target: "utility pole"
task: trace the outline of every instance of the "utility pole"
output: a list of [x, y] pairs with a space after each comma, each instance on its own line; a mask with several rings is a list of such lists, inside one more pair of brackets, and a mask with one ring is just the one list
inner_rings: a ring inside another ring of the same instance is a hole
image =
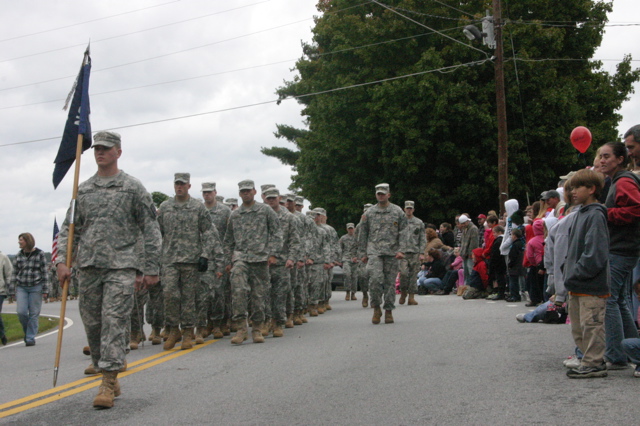
[[495, 55], [495, 72], [496, 94], [498, 129], [498, 178], [500, 209], [501, 217], [505, 211], [505, 203], [508, 197], [508, 148], [506, 113], [506, 104], [504, 82], [503, 54], [501, 7], [500, 0], [493, 0], [493, 13], [494, 31], [496, 44]]

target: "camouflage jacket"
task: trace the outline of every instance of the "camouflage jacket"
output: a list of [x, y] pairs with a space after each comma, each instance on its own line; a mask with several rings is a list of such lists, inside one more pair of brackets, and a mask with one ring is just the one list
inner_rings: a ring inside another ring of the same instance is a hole
[[309, 256], [310, 251], [312, 247], [312, 239], [315, 232], [316, 225], [314, 221], [309, 217], [301, 212], [296, 211], [294, 214], [298, 219], [300, 223], [300, 237], [303, 255], [303, 259], [301, 260], [306, 260]]
[[278, 265], [284, 265], [288, 259], [294, 262], [301, 261], [303, 258], [299, 233], [299, 220], [285, 208], [281, 207], [277, 213], [282, 233], [282, 237], [283, 241], [282, 248], [275, 254], [278, 261]]
[[339, 239], [336, 230], [331, 226], [327, 224], [322, 224], [322, 227], [326, 230], [328, 234], [330, 239], [331, 251], [331, 258], [330, 262], [340, 262], [342, 256], [340, 246]]
[[315, 224], [315, 229], [312, 230], [310, 241], [310, 249], [309, 258], [313, 260], [314, 264], [332, 263], [332, 254], [330, 237], [326, 229], [325, 229], [320, 225]]
[[267, 261], [269, 256], [274, 256], [282, 249], [282, 231], [277, 215], [270, 206], [256, 201], [251, 207], [247, 208], [242, 204], [231, 213], [224, 241], [225, 260], [228, 265], [236, 261], [255, 262], [262, 262]]
[[407, 219], [405, 214], [401, 208], [394, 204], [390, 203], [386, 208], [382, 208], [377, 204], [368, 209], [363, 215], [359, 232], [359, 236], [358, 249], [360, 250], [359, 257], [384, 256], [394, 256], [399, 252], [405, 253], [407, 249], [406, 235], [402, 232], [407, 226]]
[[407, 226], [403, 232], [404, 232], [406, 239], [406, 253], [423, 253], [426, 247], [427, 242], [426, 239], [425, 226], [422, 220], [414, 216], [413, 218], [409, 219]]
[[[105, 178], [96, 175], [79, 185], [75, 208], [75, 225], [74, 240], [76, 257], [74, 265], [79, 268], [92, 266], [97, 268], [120, 269], [134, 268], [147, 275], [158, 275], [160, 266], [160, 256], [162, 244], [161, 236], [155, 212], [155, 208], [150, 195], [139, 180], [121, 171], [113, 177]], [[66, 263], [67, 243], [71, 211], [70, 207], [60, 231], [58, 242], [58, 257], [56, 263]], [[140, 240], [144, 242], [139, 245], [135, 244]]]
[[171, 198], [162, 203], [158, 210], [158, 220], [163, 238], [162, 264], [187, 263], [197, 263], [200, 256], [213, 260], [216, 256], [216, 246], [220, 248], [220, 242], [217, 231], [213, 225], [208, 211], [202, 202], [191, 197], [184, 203], [177, 202], [175, 198]]
[[219, 237], [221, 242], [224, 241], [224, 237], [226, 232], [227, 224], [231, 213], [231, 209], [218, 201], [215, 206], [211, 209], [207, 208], [211, 218], [212, 222], [216, 228]]
[[350, 235], [347, 233], [341, 237], [339, 241], [340, 243], [342, 255], [342, 262], [351, 262], [353, 258], [355, 258], [358, 256], [357, 251], [357, 241], [355, 235]]

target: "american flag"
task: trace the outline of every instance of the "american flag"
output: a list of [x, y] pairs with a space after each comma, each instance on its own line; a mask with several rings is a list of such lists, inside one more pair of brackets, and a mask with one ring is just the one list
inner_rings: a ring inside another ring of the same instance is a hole
[[54, 218], [53, 237], [52, 247], [51, 260], [54, 265], [57, 259], [58, 251], [58, 241], [59, 227], [58, 227], [56, 218]]

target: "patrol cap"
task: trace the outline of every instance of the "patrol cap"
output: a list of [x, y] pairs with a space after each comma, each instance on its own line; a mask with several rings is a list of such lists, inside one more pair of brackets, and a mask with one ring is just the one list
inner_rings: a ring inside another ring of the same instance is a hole
[[216, 201], [220, 202], [224, 202], [224, 196], [220, 195], [216, 195], [215, 200], [216, 198]]
[[237, 198], [228, 198], [224, 201], [228, 204], [231, 205], [238, 205], [238, 201]]
[[352, 223], [347, 223], [346, 227], [347, 229], [354, 228], [355, 228], [355, 225]]
[[275, 188], [275, 185], [271, 184], [265, 184], [260, 186], [262, 194], [263, 193], [267, 190], [271, 188]]
[[238, 183], [239, 188], [240, 192], [242, 190], [251, 189], [255, 189], [255, 185], [253, 180], [244, 180]]
[[412, 208], [413, 210], [414, 206], [414, 201], [405, 201], [405, 208]]
[[269, 188], [262, 192], [266, 199], [267, 198], [278, 197], [280, 194], [278, 189], [274, 187], [275, 188]]
[[121, 135], [115, 132], [105, 131], [101, 131], [96, 133], [93, 137], [94, 143], [93, 141], [93, 146], [99, 145], [104, 146], [110, 148], [114, 146], [121, 147]]
[[318, 207], [312, 210], [318, 214], [321, 215], [326, 216], [326, 210], [324, 208]]
[[389, 192], [389, 184], [385, 183], [381, 183], [381, 184], [376, 185], [375, 190], [376, 188], [376, 194], [380, 193], [384, 194], [388, 194]]
[[285, 201], [288, 201], [295, 202], [296, 196], [293, 194], [286, 194], [284, 197]]
[[190, 183], [190, 173], [175, 173], [174, 178], [174, 183], [180, 182], [183, 183]]
[[203, 184], [202, 182], [202, 187], [201, 192], [207, 192], [216, 191], [216, 183], [214, 182], [204, 182]]
[[308, 210], [306, 213], [307, 216], [316, 217], [318, 214], [319, 213], [313, 210]]
[[296, 196], [295, 199], [295, 204], [303, 206], [304, 204], [304, 198], [300, 196]]
[[373, 206], [372, 205], [371, 203], [370, 203], [368, 203], [364, 205], [364, 208], [365, 210]]

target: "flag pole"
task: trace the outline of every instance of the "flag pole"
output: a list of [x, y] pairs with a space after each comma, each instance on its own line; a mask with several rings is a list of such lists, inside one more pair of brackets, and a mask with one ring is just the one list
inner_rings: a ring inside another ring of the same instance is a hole
[[[73, 247], [75, 224], [75, 206], [78, 193], [81, 155], [82, 155], [83, 140], [84, 134], [78, 133], [74, 178], [70, 214], [68, 237], [67, 241], [66, 264], [67, 268], [71, 269], [72, 265]], [[65, 318], [66, 306], [70, 278], [67, 278], [63, 284], [62, 289], [62, 296], [60, 314], [59, 327], [57, 339], [57, 345], [55, 358], [53, 382], [53, 387], [56, 387], [59, 366]]]
[[[83, 152], [84, 140], [84, 133], [78, 130], [75, 158], [75, 168], [69, 219], [67, 239], [66, 262], [66, 267], [70, 270], [72, 266], [75, 228], [75, 212], [78, 193], [81, 158]], [[56, 350], [54, 366], [53, 387], [56, 387], [59, 368], [64, 326], [65, 322], [66, 306], [70, 277], [62, 283], [62, 294]], [[88, 46], [83, 59], [81, 71], [89, 62], [89, 48]], [[82, 106], [83, 108], [87, 108], [87, 106]]]

